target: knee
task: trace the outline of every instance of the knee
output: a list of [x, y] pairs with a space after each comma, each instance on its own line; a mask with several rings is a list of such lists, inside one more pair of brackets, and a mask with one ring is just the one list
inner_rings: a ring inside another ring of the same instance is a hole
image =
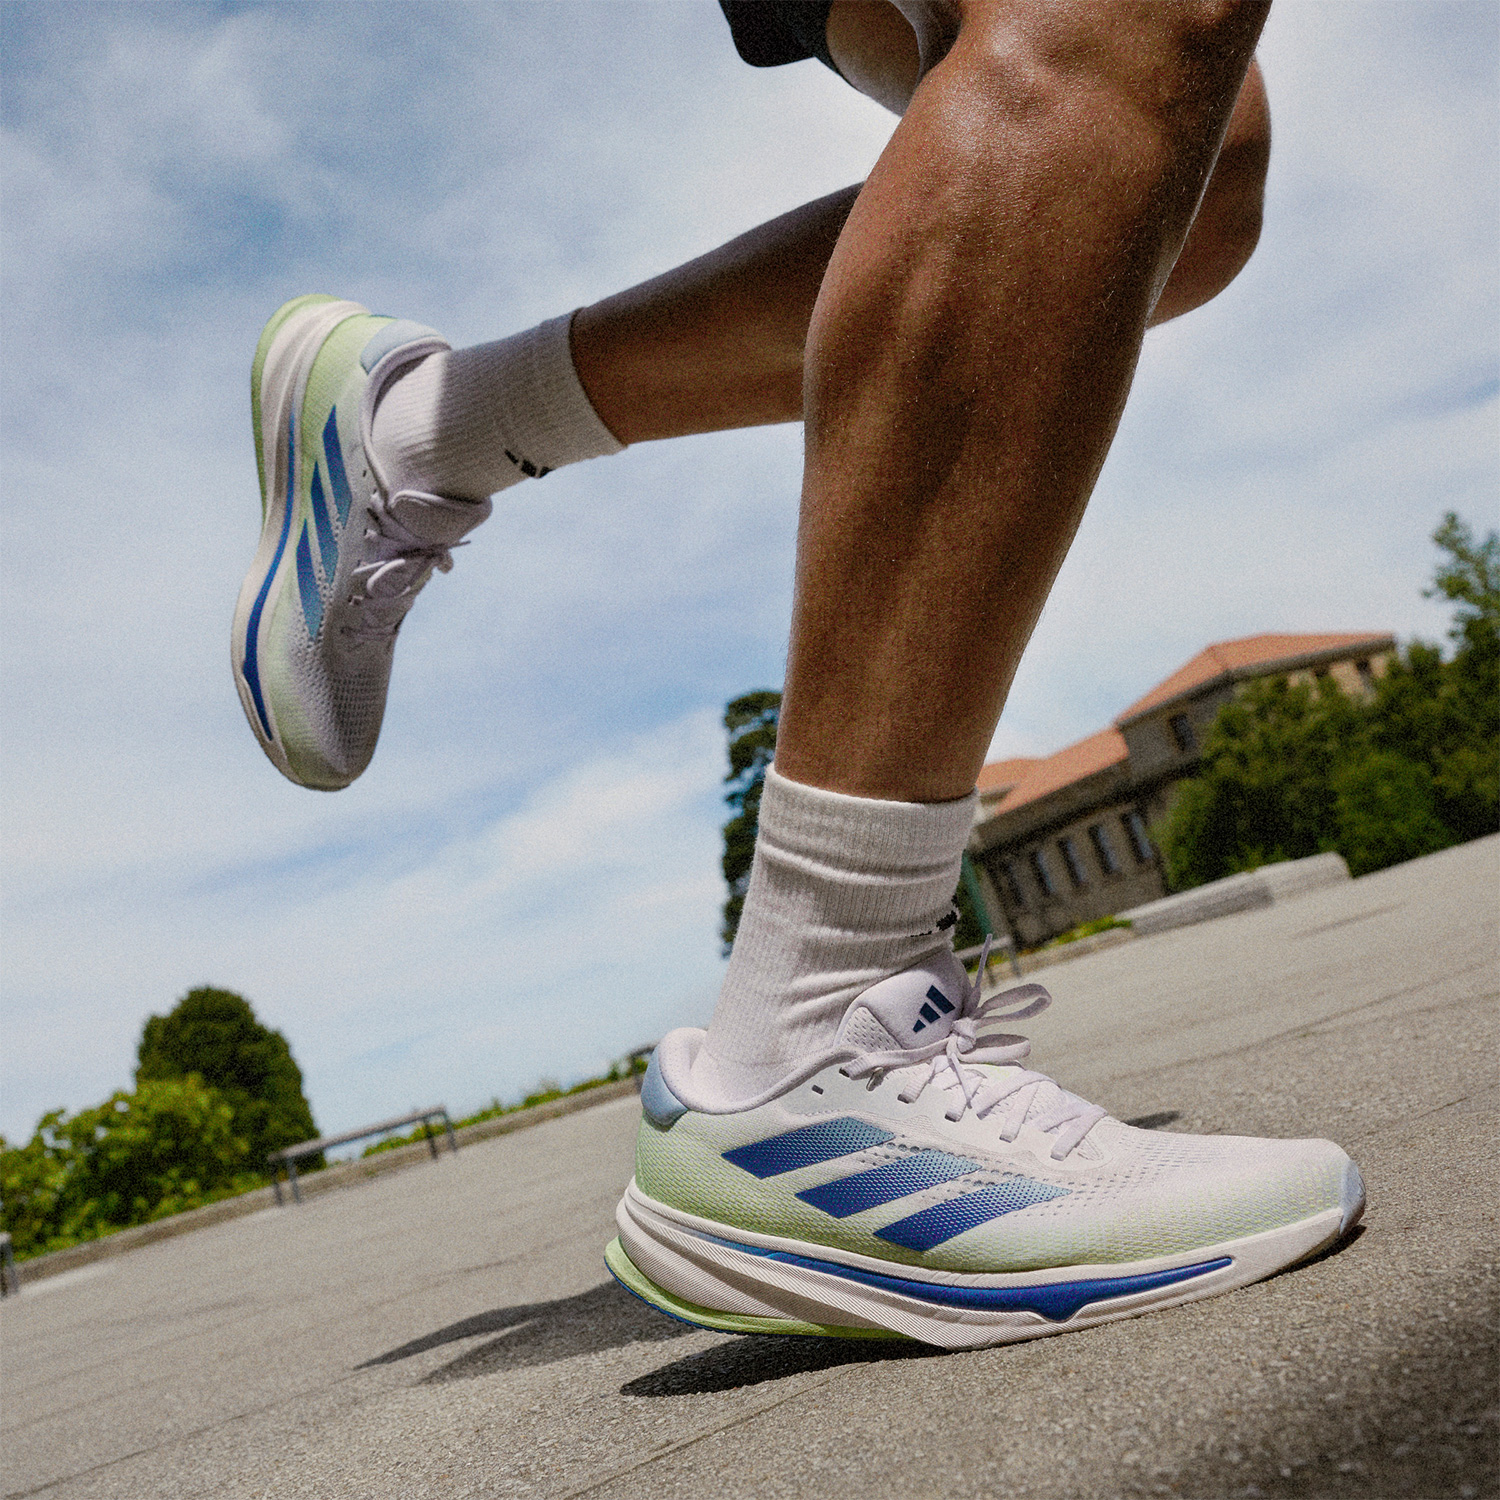
[[1219, 155], [1179, 258], [1157, 304], [1153, 322], [1163, 322], [1204, 303], [1227, 287], [1251, 257], [1260, 237], [1271, 140], [1270, 120], [1263, 81], [1258, 66], [1252, 64], [1240, 93]]
[[1007, 107], [1013, 119], [1056, 118], [1059, 128], [1094, 146], [1155, 147], [1170, 155], [1221, 131], [1253, 50], [1267, 7], [1266, 0], [1184, 0], [1133, 7], [1046, 3], [1042, 0], [923, 0], [950, 7], [958, 22], [942, 66], [965, 79], [967, 91]]

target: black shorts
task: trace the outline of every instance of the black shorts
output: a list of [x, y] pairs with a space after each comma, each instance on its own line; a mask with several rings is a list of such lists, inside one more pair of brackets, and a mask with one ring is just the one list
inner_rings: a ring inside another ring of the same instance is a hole
[[826, 31], [831, 0], [718, 0], [729, 24], [736, 49], [745, 62], [758, 67], [771, 67], [815, 57], [837, 72], [827, 46]]

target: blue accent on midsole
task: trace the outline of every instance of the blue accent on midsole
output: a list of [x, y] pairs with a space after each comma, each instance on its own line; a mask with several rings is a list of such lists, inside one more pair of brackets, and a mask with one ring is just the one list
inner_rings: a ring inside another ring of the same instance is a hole
[[337, 423], [337, 407], [330, 412], [322, 434], [322, 442], [336, 509], [341, 526], [346, 523], [352, 504], [352, 495], [342, 455]]
[[281, 533], [275, 552], [251, 611], [248, 622], [243, 672], [267, 739], [274, 739], [262, 693], [258, 672], [258, 628], [264, 605], [286, 547], [290, 531], [295, 489], [295, 414], [288, 414], [288, 464], [287, 493]]
[[311, 552], [308, 527], [304, 522], [296, 552], [297, 573], [299, 589], [305, 620], [310, 638], [316, 639], [323, 616], [323, 605]]
[[320, 556], [325, 577], [333, 579], [337, 563], [337, 548], [322, 482], [320, 469], [315, 464], [310, 490], [310, 506], [318, 538]]
[[1068, 1194], [1070, 1190], [1016, 1176], [960, 1197], [936, 1204], [875, 1231], [876, 1237], [915, 1251], [924, 1252], [972, 1228], [1006, 1214]]
[[893, 1133], [854, 1117], [842, 1117], [799, 1128], [724, 1152], [724, 1159], [762, 1179], [858, 1152], [893, 1139]]
[[1199, 1264], [1127, 1276], [1004, 1288], [918, 1282], [837, 1263], [706, 1236], [713, 1242], [751, 1255], [837, 1277], [939, 1306], [979, 1311], [1031, 1311], [1053, 1322], [1065, 1321], [1087, 1305], [1178, 1284], [1222, 1269], [1234, 1263], [1230, 1256]]
[[982, 1170], [980, 1163], [934, 1150], [925, 1150], [878, 1167], [808, 1189], [797, 1194], [800, 1199], [836, 1218], [843, 1218]]

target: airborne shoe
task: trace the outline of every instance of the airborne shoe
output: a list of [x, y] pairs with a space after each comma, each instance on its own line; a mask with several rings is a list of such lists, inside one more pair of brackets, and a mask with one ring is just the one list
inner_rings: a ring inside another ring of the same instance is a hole
[[262, 502], [262, 533], [255, 561], [241, 589], [233, 625], [232, 666], [243, 708], [264, 751], [283, 774], [304, 786], [329, 790], [345, 787], [363, 771], [373, 754], [383, 715], [397, 630], [431, 572], [453, 566], [449, 549], [490, 514], [491, 504], [403, 490], [390, 494], [369, 447], [370, 422], [382, 391], [408, 364], [449, 346], [439, 335], [416, 324], [371, 315], [357, 303], [316, 295], [297, 298], [279, 309], [262, 331], [252, 370], [252, 410]]
[[1025, 985], [982, 1001], [955, 958], [944, 955], [869, 988], [852, 1004], [832, 1048], [735, 1113], [694, 1097], [690, 1070], [705, 1033], [681, 1029], [665, 1037], [644, 1078], [635, 1175], [617, 1212], [619, 1235], [605, 1253], [611, 1273], [644, 1301], [686, 1322], [727, 1331], [873, 1337], [899, 1335], [950, 1348], [985, 1346], [1077, 1329], [1236, 1289], [1314, 1254], [1342, 1237], [1364, 1210], [1364, 1189], [1356, 1165], [1332, 1142], [1159, 1134], [1126, 1126], [1022, 1065], [1031, 1044], [994, 1026], [1038, 1014], [1051, 1000], [1039, 985]]

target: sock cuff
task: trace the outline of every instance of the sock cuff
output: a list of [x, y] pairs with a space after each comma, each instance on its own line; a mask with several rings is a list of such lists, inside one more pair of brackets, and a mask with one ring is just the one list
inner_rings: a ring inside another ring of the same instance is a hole
[[529, 460], [548, 469], [622, 451], [625, 445], [618, 441], [596, 413], [577, 373], [570, 345], [572, 312], [544, 322], [512, 337], [519, 378], [511, 382], [507, 396], [505, 430], [526, 436]]
[[963, 852], [977, 805], [977, 791], [951, 802], [913, 803], [858, 797], [808, 786], [781, 775], [772, 764], [767, 770], [758, 823], [760, 834], [787, 854], [862, 872], [903, 873], [946, 870]]

